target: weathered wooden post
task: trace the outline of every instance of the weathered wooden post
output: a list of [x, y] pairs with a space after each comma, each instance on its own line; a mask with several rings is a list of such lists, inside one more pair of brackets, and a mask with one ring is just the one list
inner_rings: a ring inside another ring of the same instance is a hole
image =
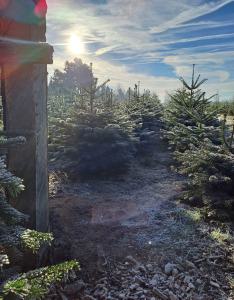
[[48, 231], [48, 183], [47, 160], [47, 64], [52, 63], [52, 58], [53, 48], [45, 42], [46, 21], [45, 17], [47, 8], [45, 0], [5, 0], [0, 2], [0, 64], [2, 69], [1, 90], [3, 101], [3, 106], [5, 118], [4, 122], [6, 133], [25, 136], [27, 140], [26, 144], [15, 149], [10, 149], [8, 155], [8, 161], [9, 169], [13, 171], [16, 175], [24, 179], [25, 190], [15, 202], [12, 198], [14, 206], [30, 216], [29, 227], [42, 231]]

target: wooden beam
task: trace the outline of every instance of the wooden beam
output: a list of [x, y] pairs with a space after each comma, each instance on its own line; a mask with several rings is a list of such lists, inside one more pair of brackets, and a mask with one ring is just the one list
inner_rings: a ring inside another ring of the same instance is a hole
[[53, 64], [53, 47], [47, 43], [43, 42], [19, 41], [21, 40], [15, 41], [5, 41], [0, 39], [0, 65], [11, 64], [19, 65], [28, 64]]

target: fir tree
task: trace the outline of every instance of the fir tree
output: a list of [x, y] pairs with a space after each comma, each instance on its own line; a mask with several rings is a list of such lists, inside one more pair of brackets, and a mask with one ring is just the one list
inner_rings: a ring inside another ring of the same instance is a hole
[[130, 117], [138, 126], [139, 130], [146, 129], [148, 126], [150, 130], [150, 124], [154, 123], [155, 121], [158, 122], [161, 116], [162, 110], [162, 106], [158, 97], [156, 94], [150, 94], [152, 93], [148, 90], [144, 90], [144, 94], [140, 94], [140, 91], [139, 82], [137, 86], [137, 84], [135, 85], [133, 93], [131, 92], [131, 88], [129, 88], [129, 98], [127, 102], [126, 103], [126, 108], [127, 112]]
[[180, 173], [188, 176], [188, 188], [185, 199], [199, 199], [199, 203], [204, 205], [212, 209], [218, 207], [228, 208], [230, 213], [233, 209], [234, 197], [233, 181], [234, 177], [233, 136], [234, 129], [231, 131], [226, 125], [226, 118], [224, 117], [223, 126], [218, 120], [218, 114], [219, 110], [210, 103], [211, 97], [207, 98], [205, 93], [201, 89], [201, 85], [207, 80], [200, 80], [200, 74], [195, 80], [194, 67], [193, 65], [192, 81], [190, 86], [184, 79], [181, 79], [184, 87], [171, 96], [168, 106], [165, 111], [164, 118], [166, 125], [165, 135], [171, 145], [173, 145], [175, 157], [177, 162], [177, 169]]
[[[58, 149], [56, 156], [59, 161], [63, 161], [63, 168], [75, 176], [87, 176], [98, 173], [103, 174], [113, 174], [125, 172], [129, 167], [132, 155], [134, 150], [132, 145], [130, 133], [131, 129], [131, 123], [122, 113], [121, 105], [115, 103], [113, 91], [107, 85], [109, 79], [99, 85], [98, 79], [93, 76], [89, 86], [82, 88], [79, 97], [69, 111], [67, 118], [57, 118], [53, 124], [54, 128], [57, 128], [57, 136], [54, 140], [59, 141]], [[90, 68], [92, 75], [93, 73], [91, 63]]]
[[188, 84], [183, 78], [179, 78], [184, 86], [182, 88], [177, 90], [173, 95], [170, 95], [170, 100], [165, 110], [164, 116], [164, 120], [167, 126], [167, 130], [165, 131], [165, 135], [168, 139], [170, 144], [174, 146], [177, 150], [184, 151], [191, 142], [196, 145], [197, 143], [205, 138], [209, 138], [216, 143], [220, 143], [220, 133], [218, 129], [219, 124], [218, 117], [218, 110], [211, 109], [211, 99], [215, 96], [206, 97], [206, 93], [200, 87], [208, 80], [204, 79], [200, 79], [201, 75], [195, 76], [195, 65], [193, 65], [192, 77], [191, 84]]

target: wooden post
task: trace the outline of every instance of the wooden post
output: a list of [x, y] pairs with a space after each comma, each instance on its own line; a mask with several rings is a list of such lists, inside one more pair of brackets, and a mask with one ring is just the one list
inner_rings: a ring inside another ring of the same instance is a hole
[[[35, 46], [31, 45], [32, 50], [24, 52], [22, 49], [14, 54], [14, 61], [11, 61], [13, 50], [6, 53], [11, 53], [11, 57], [5, 58], [5, 63], [2, 65], [4, 78], [3, 83], [5, 102], [5, 130], [10, 133], [25, 136], [27, 140], [26, 144], [15, 149], [10, 149], [8, 155], [8, 165], [10, 170], [16, 175], [24, 179], [25, 189], [16, 199], [9, 199], [16, 208], [30, 216], [29, 227], [42, 231], [48, 231], [49, 227], [48, 208], [48, 182], [47, 159], [47, 69], [46, 62], [42, 63], [41, 58], [37, 57], [38, 51], [42, 44], [37, 47], [36, 42], [45, 42], [45, 20], [38, 25], [20, 24], [16, 22], [9, 22], [7, 28], [4, 33], [8, 40], [15, 39], [11, 47], [12, 48], [18, 39], [29, 42], [34, 40]], [[52, 61], [50, 56], [48, 62]], [[18, 46], [21, 47], [20, 41]]]
[[20, 211], [27, 213], [30, 217], [30, 227], [45, 231], [48, 230], [48, 185], [47, 162], [47, 95], [46, 65], [29, 65], [19, 66], [13, 73], [9, 74], [10, 66], [4, 65], [4, 75], [7, 76], [5, 80], [6, 110], [6, 118], [5, 122], [6, 126], [6, 131], [25, 136], [27, 140], [26, 144], [15, 149], [10, 149], [8, 155], [8, 165], [10, 170], [19, 177], [24, 179], [25, 189], [13, 203]]

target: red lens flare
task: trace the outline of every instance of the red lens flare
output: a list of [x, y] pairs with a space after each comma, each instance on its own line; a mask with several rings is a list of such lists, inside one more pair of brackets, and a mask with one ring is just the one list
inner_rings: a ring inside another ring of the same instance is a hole
[[0, 0], [0, 10], [1, 10], [5, 9], [8, 5], [10, 0]]
[[36, 5], [34, 11], [35, 15], [39, 17], [44, 18], [46, 16], [47, 10], [47, 5], [46, 0], [39, 0]]

